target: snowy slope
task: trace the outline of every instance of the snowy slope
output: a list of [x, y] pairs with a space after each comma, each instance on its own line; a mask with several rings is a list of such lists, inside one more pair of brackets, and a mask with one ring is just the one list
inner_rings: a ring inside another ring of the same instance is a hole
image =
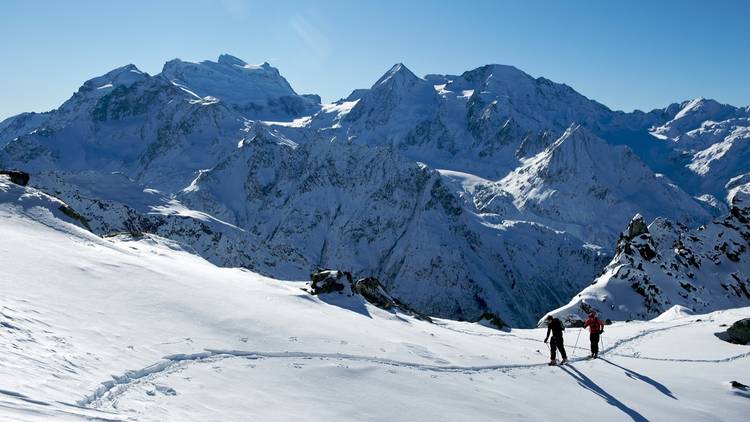
[[0, 204], [7, 208], [12, 209], [15, 214], [31, 218], [54, 227], [65, 227], [65, 222], [83, 229], [89, 228], [86, 220], [66, 203], [37, 189], [20, 186], [14, 183], [5, 175], [0, 175]]
[[49, 117], [49, 113], [39, 113], [29, 112], [10, 117], [0, 122], [0, 148], [4, 145], [17, 137], [31, 132], [44, 124]]
[[58, 109], [50, 113], [44, 125], [9, 142], [0, 152], [0, 164], [19, 167], [31, 172], [52, 170], [79, 171], [123, 172], [156, 188], [176, 189], [184, 186], [195, 177], [198, 169], [212, 167], [218, 159], [236, 146], [236, 141], [241, 135], [246, 123], [244, 118], [218, 101], [202, 99], [160, 77], [151, 77], [129, 65], [88, 81], [67, 101]]
[[[606, 107], [581, 95], [568, 86], [540, 78], [534, 78], [511, 66], [488, 65], [457, 75], [428, 75], [424, 78], [417, 77], [402, 64], [397, 64], [378, 80], [370, 89], [355, 93], [295, 126], [283, 126], [286, 137], [308, 143], [310, 139], [327, 140], [334, 136], [362, 144], [392, 147], [411, 159], [439, 169], [470, 174], [489, 180], [501, 180], [499, 184], [488, 189], [502, 195], [513, 194], [521, 211], [521, 219], [568, 231], [585, 241], [607, 247], [615, 240], [620, 229], [636, 211], [651, 217], [663, 216], [693, 224], [704, 222], [717, 213], [712, 207], [685, 194], [682, 188], [657, 175], [634, 154], [619, 147], [611, 147], [603, 138], [592, 142], [562, 142], [563, 148], [554, 142], [559, 138], [584, 138], [565, 133], [572, 125], [589, 134], [584, 139], [595, 139], [597, 134], [618, 135], [615, 143], [635, 143], [629, 134], [640, 134], [656, 146], [662, 142], [647, 133], [648, 128], [665, 123], [679, 112], [673, 108], [646, 113], [613, 112]], [[537, 180], [549, 155], [556, 155], [556, 161], [564, 161], [555, 169], [560, 183], [547, 187], [535, 186], [541, 184], [551, 185], [550, 181]], [[638, 187], [648, 184], [659, 187], [648, 194], [638, 192]], [[652, 146], [638, 146], [635, 151], [652, 152]], [[486, 189], [482, 191], [484, 199], [493, 197]], [[688, 170], [678, 166], [677, 173], [683, 174]]]
[[263, 259], [259, 251], [249, 257], [255, 239], [240, 228], [201, 211], [188, 208], [178, 200], [165, 193], [140, 184], [121, 173], [104, 174], [96, 172], [67, 173], [63, 172], [44, 172], [34, 176], [31, 183], [39, 189], [56, 195], [87, 219], [89, 227], [93, 233], [106, 237], [126, 233], [138, 236], [144, 233], [156, 234], [180, 243], [184, 247], [217, 265], [233, 267], [248, 266]]
[[581, 126], [576, 124], [567, 129], [563, 135], [540, 153], [530, 158], [498, 183], [500, 188], [512, 194], [518, 208], [542, 218], [544, 222], [552, 227], [567, 231], [586, 241], [601, 245], [610, 245], [618, 239], [614, 234], [622, 227], [622, 223], [638, 212], [649, 218], [668, 215], [680, 222], [694, 226], [711, 216], [693, 199], [664, 177], [656, 175], [627, 147], [610, 145]]
[[392, 149], [367, 147], [335, 140], [297, 145], [259, 126], [253, 137], [245, 140], [237, 151], [213, 169], [205, 172], [176, 197], [187, 207], [207, 213], [241, 228], [246, 232], [251, 246], [245, 266], [268, 275], [287, 278], [303, 277], [317, 267], [343, 268], [361, 276], [377, 276], [388, 286], [393, 294], [421, 311], [434, 315], [477, 320], [487, 310], [497, 313], [511, 324], [530, 325], [546, 310], [549, 303], [562, 303], [603, 265], [605, 258], [573, 237], [542, 226], [521, 221], [504, 221], [505, 217], [490, 213], [479, 215], [473, 204], [455, 194], [464, 188], [446, 182], [439, 173], [405, 159]]
[[[726, 104], [721, 104], [714, 100], [702, 98], [697, 98], [692, 100], [681, 103], [678, 111], [673, 118], [653, 130], [654, 134], [670, 138], [679, 143], [685, 143], [684, 134], [700, 127], [706, 122], [718, 122], [739, 117], [747, 117], [747, 110], [740, 109]], [[686, 145], [689, 147], [693, 145]]]
[[[486, 178], [500, 178], [517, 164], [521, 144], [531, 142], [549, 130], [555, 138], [574, 121], [597, 127], [603, 122], [615, 119], [616, 115], [604, 106], [584, 97], [565, 85], [557, 84], [543, 78], [535, 79], [512, 66], [490, 65], [478, 68], [460, 75], [430, 75], [420, 79], [402, 64], [396, 64], [368, 90], [359, 91], [347, 101], [357, 101], [343, 118], [336, 116], [336, 124], [331, 124], [331, 113], [320, 113], [311, 119], [309, 126], [313, 128], [331, 127], [339, 137], [353, 138], [363, 143], [395, 146], [411, 158], [439, 168], [476, 174]], [[328, 135], [332, 131], [324, 129], [324, 134]]]
[[664, 121], [660, 124], [655, 122], [649, 133], [658, 140], [639, 146], [645, 159], [654, 169], [665, 173], [685, 190], [692, 194], [710, 194], [720, 198], [726, 194], [724, 187], [732, 178], [749, 171], [747, 145], [750, 138], [750, 107], [741, 108], [719, 103], [712, 99], [698, 98], [678, 104], [673, 104], [664, 110]]
[[729, 214], [693, 230], [659, 217], [647, 227], [642, 216], [636, 215], [620, 238], [615, 256], [604, 270], [603, 274], [565, 306], [551, 313], [568, 319], [582, 318], [592, 308], [611, 320], [651, 319], [675, 305], [683, 306], [694, 312], [702, 313], [714, 310], [750, 305], [750, 204], [750, 183], [733, 187], [729, 199], [731, 208]]
[[3, 235], [0, 258], [0, 321], [3, 331], [0, 341], [0, 419], [19, 421], [58, 420], [363, 420], [466, 421], [506, 419], [541, 420], [668, 420], [675, 419], [740, 421], [745, 417], [748, 392], [731, 388], [728, 383], [750, 372], [748, 348], [727, 343], [714, 336], [721, 326], [750, 315], [750, 307], [660, 322], [622, 323], [607, 327], [602, 360], [592, 362], [579, 360], [586, 351], [573, 349], [575, 331], [566, 334], [573, 365], [559, 368], [545, 366], [543, 330], [496, 331], [474, 324], [437, 319], [434, 325], [405, 315], [383, 311], [357, 299], [338, 296], [313, 297], [299, 289], [303, 283], [272, 280], [244, 270], [218, 268], [163, 239], [149, 235], [138, 242], [126, 237], [103, 240], [61, 220], [52, 225], [11, 202], [0, 203], [0, 231]]
[[202, 97], [216, 98], [250, 118], [264, 118], [268, 119], [293, 117], [312, 114], [319, 109], [320, 99], [315, 96], [299, 96], [278, 70], [266, 62], [259, 65], [251, 65], [231, 55], [223, 54], [218, 58], [217, 62], [205, 61], [198, 63], [187, 62], [177, 59], [171, 60], [164, 65], [161, 76], [174, 83]]

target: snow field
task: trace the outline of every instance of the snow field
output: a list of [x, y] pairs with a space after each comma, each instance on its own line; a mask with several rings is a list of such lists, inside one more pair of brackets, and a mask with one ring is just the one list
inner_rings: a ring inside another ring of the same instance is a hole
[[312, 297], [300, 290], [302, 282], [282, 282], [237, 269], [219, 268], [161, 238], [103, 240], [67, 223], [45, 224], [54, 217], [3, 203], [0, 207], [0, 269], [0, 315], [3, 334], [0, 338], [0, 419], [21, 420], [96, 418], [115, 420], [527, 420], [579, 420], [586, 417], [607, 420], [743, 420], [748, 395], [726, 384], [750, 372], [749, 347], [727, 344], [715, 336], [721, 325], [750, 315], [750, 307], [660, 322], [619, 323], [606, 328], [602, 360], [583, 361], [588, 336], [583, 332], [574, 350], [577, 329], [567, 330], [568, 355], [576, 354], [572, 366], [547, 368], [543, 329], [498, 331], [474, 324], [444, 320], [432, 324], [341, 297]]

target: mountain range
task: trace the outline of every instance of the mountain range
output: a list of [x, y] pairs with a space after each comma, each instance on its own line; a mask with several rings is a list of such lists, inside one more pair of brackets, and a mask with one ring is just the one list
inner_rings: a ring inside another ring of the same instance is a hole
[[[511, 66], [488, 65], [456, 75], [415, 76], [404, 64], [396, 64], [371, 86], [333, 103], [323, 104], [317, 95], [298, 95], [279, 71], [268, 64], [252, 65], [227, 54], [215, 61], [192, 63], [174, 59], [153, 77], [130, 64], [85, 82], [73, 96], [54, 111], [20, 114], [0, 122], [0, 167], [30, 171], [32, 185], [74, 208], [95, 234], [152, 233], [171, 239], [218, 265], [244, 267], [274, 278], [300, 280], [317, 268], [337, 268], [380, 279], [391, 294], [423, 313], [472, 321], [491, 311], [513, 326], [531, 326], [548, 311], [573, 300], [581, 310], [579, 297], [604, 297], [594, 286], [612, 286], [635, 239], [623, 239], [621, 232], [636, 214], [653, 223], [648, 230], [655, 256], [646, 260], [638, 280], [652, 280], [663, 293], [665, 283], [682, 283], [690, 270], [656, 278], [677, 259], [670, 253], [679, 239], [694, 256], [721, 246], [715, 237], [731, 236], [737, 255], [721, 272], [747, 281], [747, 238], [737, 226], [737, 195], [750, 178], [750, 107], [741, 108], [699, 98], [648, 112], [616, 112], [562, 84], [531, 76]], [[644, 309], [610, 293], [609, 307], [595, 307], [617, 318], [646, 318], [678, 302], [710, 311], [750, 300], [721, 287], [729, 281], [708, 272], [683, 301], [678, 293], [652, 299]], [[628, 290], [641, 296], [628, 277]]]

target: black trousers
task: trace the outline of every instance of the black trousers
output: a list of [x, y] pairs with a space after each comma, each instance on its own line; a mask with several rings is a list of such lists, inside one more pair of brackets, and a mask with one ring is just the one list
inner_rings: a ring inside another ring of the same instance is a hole
[[590, 336], [591, 348], [591, 352], [593, 355], [597, 355], [599, 350], [599, 345], [600, 333], [591, 333]]
[[550, 343], [550, 347], [551, 359], [553, 362], [556, 358], [556, 352], [558, 349], [563, 360], [567, 359], [567, 355], [564, 346], [563, 337], [556, 337], [552, 336]]

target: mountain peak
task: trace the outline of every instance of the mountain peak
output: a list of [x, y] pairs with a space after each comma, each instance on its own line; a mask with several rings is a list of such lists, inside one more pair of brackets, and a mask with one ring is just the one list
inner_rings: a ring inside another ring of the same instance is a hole
[[593, 171], [602, 157], [613, 156], [617, 149], [604, 141], [579, 124], [573, 123], [568, 128], [547, 150], [541, 153], [547, 161], [547, 174], [566, 174], [572, 172]]
[[117, 86], [128, 86], [145, 79], [150, 76], [146, 73], [141, 71], [133, 64], [128, 64], [112, 70], [103, 75], [91, 79], [85, 82], [82, 88], [85, 90], [110, 88]]
[[559, 138], [555, 141], [551, 147], [552, 151], [568, 147], [572, 147], [573, 144], [586, 144], [593, 143], [598, 141], [602, 143], [606, 142], [600, 139], [583, 126], [577, 123], [572, 123]]
[[422, 80], [413, 73], [402, 63], [398, 63], [393, 66], [373, 85], [373, 89], [379, 86], [390, 84], [403, 85], [408, 84], [410, 85]]
[[[229, 54], [224, 53], [220, 55], [217, 62], [220, 64], [238, 66], [243, 67], [247, 65], [245, 61]], [[268, 63], [263, 63], [266, 64]]]
[[632, 239], [642, 234], [648, 233], [648, 229], [644, 217], [640, 213], [636, 213], [631, 220], [626, 230], [628, 239]]
[[494, 81], [516, 82], [526, 80], [530, 81], [534, 78], [514, 66], [497, 64], [488, 64], [465, 72], [460, 76], [468, 82], [479, 85], [489, 84]]
[[[739, 109], [731, 105], [719, 103], [718, 101], [701, 97], [698, 97], [691, 100], [685, 101], [679, 104], [677, 112], [672, 119], [656, 129], [654, 132], [660, 135], [676, 139], [682, 134], [694, 129], [699, 128], [706, 120], [721, 121], [737, 116]], [[670, 106], [669, 109], [675, 111], [675, 106]]]
[[[162, 77], [189, 90], [201, 97], [211, 96], [233, 107], [247, 116], [270, 118], [284, 117], [290, 114], [311, 113], [308, 108], [314, 107], [314, 102], [298, 95], [278, 70], [266, 62], [259, 65], [252, 65], [232, 55], [222, 53], [216, 61], [186, 62], [178, 59], [172, 60], [165, 64], [161, 74]], [[288, 101], [282, 102], [277, 100], [286, 97]]]

